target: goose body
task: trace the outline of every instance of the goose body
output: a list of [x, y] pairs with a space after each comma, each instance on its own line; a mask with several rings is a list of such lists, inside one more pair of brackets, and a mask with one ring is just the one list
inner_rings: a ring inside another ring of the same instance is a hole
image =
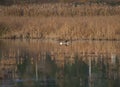
[[62, 41], [58, 44], [63, 45], [67, 45], [65, 46], [70, 45], [70, 42], [68, 41]]

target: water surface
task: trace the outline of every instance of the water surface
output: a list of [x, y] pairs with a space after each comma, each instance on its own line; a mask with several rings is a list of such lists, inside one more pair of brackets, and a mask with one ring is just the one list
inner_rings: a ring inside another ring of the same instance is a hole
[[60, 45], [59, 42], [55, 41], [47, 40], [0, 40], [0, 87], [119, 87], [120, 85], [120, 42], [118, 41], [76, 41], [72, 42], [69, 46], [64, 45]]

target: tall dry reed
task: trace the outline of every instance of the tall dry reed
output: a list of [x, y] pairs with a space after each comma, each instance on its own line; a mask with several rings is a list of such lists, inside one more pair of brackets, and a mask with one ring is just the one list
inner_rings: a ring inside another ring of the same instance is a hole
[[42, 16], [46, 17], [51, 16], [72, 16], [70, 17], [77, 16], [107, 16], [116, 15], [120, 15], [120, 7], [118, 6], [112, 6], [100, 4], [90, 4], [92, 5], [87, 4], [77, 5], [77, 6], [73, 4], [62, 4], [64, 3], [60, 4], [61, 3], [57, 4], [47, 4], [35, 5], [37, 4], [29, 5], [20, 5], [4, 6], [0, 6], [0, 15], [15, 16]]
[[[2, 38], [43, 38], [60, 39], [68, 39], [72, 40], [77, 39], [90, 39], [92, 40], [97, 39], [102, 40], [100, 39], [120, 40], [120, 21], [119, 16], [102, 16], [86, 17], [88, 16], [80, 17], [46, 17], [48, 18], [42, 17], [13, 17], [10, 16], [6, 17], [0, 17], [0, 29], [3, 30], [4, 30], [5, 27], [7, 27], [7, 29], [6, 33], [2, 35]], [[1, 26], [5, 25], [4, 26], [4, 27]], [[9, 22], [8, 20], [9, 18]]]

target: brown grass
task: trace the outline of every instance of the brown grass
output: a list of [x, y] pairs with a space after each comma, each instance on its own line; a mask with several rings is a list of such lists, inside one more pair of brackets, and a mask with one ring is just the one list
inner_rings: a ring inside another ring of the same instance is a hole
[[[85, 17], [47, 17], [49, 18], [41, 17], [12, 17], [6, 16], [8, 17], [0, 17], [0, 30], [1, 30], [7, 29], [6, 33], [1, 36], [4, 38], [44, 38], [61, 39], [97, 39], [120, 39], [120, 21], [119, 16], [103, 16]], [[4, 25], [3, 29], [2, 28], [3, 24]], [[8, 20], [9, 18], [9, 22]]]
[[105, 16], [116, 15], [120, 15], [120, 7], [118, 6], [112, 6], [100, 4], [90, 4], [92, 5], [87, 4], [77, 5], [77, 6], [74, 4], [62, 4], [64, 3], [60, 4], [60, 3], [58, 4], [47, 4], [35, 5], [37, 4], [29, 5], [20, 5], [4, 6], [0, 6], [0, 15], [15, 16], [31, 16], [29, 17], [33, 16], [31, 17], [36, 16], [42, 16], [46, 17], [51, 16], [72, 16], [70, 17], [77, 16], [98, 16], [100, 15]]
[[23, 5], [25, 6], [19, 5], [15, 5], [6, 7], [4, 6], [0, 6], [0, 34], [1, 38], [43, 38], [62, 39], [93, 39], [91, 40], [97, 39], [101, 40], [102, 39], [109, 40], [107, 39], [116, 40], [120, 40], [120, 18], [119, 20], [120, 15], [120, 11], [119, 6], [111, 6], [99, 4], [87, 5], [89, 4], [83, 5], [78, 5], [76, 8], [74, 5], [70, 4], [43, 4], [41, 5]]

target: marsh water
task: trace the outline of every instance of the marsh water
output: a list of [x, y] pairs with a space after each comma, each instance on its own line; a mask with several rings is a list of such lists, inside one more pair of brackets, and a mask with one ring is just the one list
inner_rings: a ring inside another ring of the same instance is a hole
[[60, 45], [58, 41], [46, 40], [0, 40], [0, 87], [120, 87], [120, 41], [74, 41], [72, 42], [68, 45]]

